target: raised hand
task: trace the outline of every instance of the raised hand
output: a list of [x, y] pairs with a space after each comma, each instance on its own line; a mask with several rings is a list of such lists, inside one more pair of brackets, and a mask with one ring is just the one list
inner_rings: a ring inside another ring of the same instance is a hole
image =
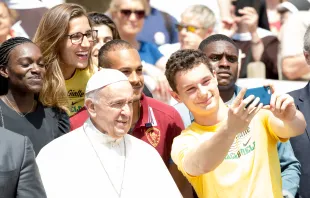
[[248, 31], [251, 33], [256, 32], [258, 24], [258, 19], [259, 19], [258, 15], [256, 11], [253, 7], [244, 7], [243, 9], [239, 9], [238, 11], [242, 16], [241, 15], [241, 19], [248, 27]]
[[234, 133], [239, 133], [246, 130], [249, 124], [253, 118], [259, 111], [263, 106], [263, 104], [258, 102], [260, 101], [259, 97], [255, 98], [255, 96], [251, 95], [244, 99], [243, 98], [245, 94], [247, 89], [243, 88], [239, 93], [229, 108], [227, 122], [227, 127]]

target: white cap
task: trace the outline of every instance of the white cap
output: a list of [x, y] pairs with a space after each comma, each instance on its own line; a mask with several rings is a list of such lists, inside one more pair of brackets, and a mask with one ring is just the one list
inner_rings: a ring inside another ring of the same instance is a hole
[[113, 69], [106, 69], [104, 68], [94, 74], [89, 80], [87, 84], [85, 93], [89, 93], [90, 92], [114, 83], [122, 81], [128, 81], [128, 78], [121, 72], [117, 70]]
[[308, 0], [288, 0], [278, 5], [277, 8], [278, 12], [282, 12], [289, 11], [292, 13], [295, 13], [299, 11], [306, 11], [310, 9], [310, 1]]

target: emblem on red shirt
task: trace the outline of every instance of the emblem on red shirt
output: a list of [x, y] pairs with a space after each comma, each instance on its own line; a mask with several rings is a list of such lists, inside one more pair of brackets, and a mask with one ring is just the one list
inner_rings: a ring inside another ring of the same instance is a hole
[[150, 127], [152, 128], [147, 129], [145, 133], [146, 136], [148, 140], [151, 144], [154, 148], [155, 147], [159, 144], [160, 140], [160, 130], [154, 127]]

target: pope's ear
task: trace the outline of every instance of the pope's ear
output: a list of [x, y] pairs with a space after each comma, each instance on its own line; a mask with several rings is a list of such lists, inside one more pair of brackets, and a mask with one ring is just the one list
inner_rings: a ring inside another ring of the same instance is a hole
[[93, 99], [87, 98], [85, 101], [85, 106], [90, 116], [91, 117], [92, 117], [96, 116], [95, 103], [94, 105]]
[[0, 75], [5, 78], [8, 78], [7, 66], [6, 68], [4, 65], [0, 65]]

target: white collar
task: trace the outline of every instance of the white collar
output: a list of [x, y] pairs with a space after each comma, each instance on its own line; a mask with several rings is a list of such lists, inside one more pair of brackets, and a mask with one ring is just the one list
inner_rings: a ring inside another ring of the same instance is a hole
[[88, 120], [84, 123], [83, 127], [85, 131], [86, 135], [88, 135], [92, 141], [92, 142], [96, 142], [102, 144], [107, 144], [118, 145], [122, 142], [123, 138], [124, 137], [120, 138], [117, 139], [110, 136], [105, 133], [102, 132], [97, 129], [94, 125], [90, 119], [86, 119]]

